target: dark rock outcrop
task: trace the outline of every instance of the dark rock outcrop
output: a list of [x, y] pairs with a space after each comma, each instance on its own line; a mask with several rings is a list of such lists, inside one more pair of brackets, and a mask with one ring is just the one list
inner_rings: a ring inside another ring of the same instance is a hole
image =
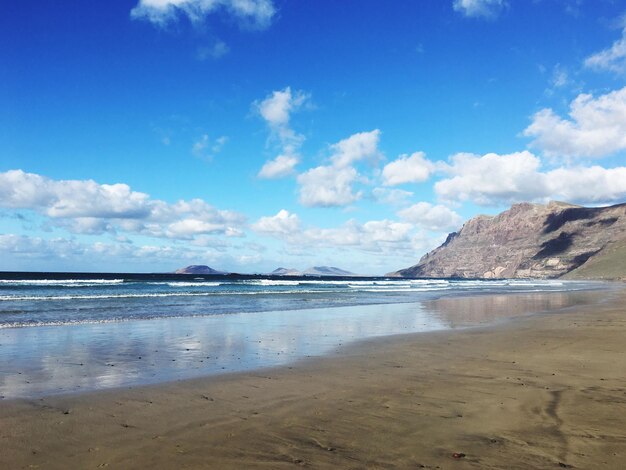
[[[607, 207], [589, 208], [551, 201], [548, 205], [522, 203], [513, 205], [510, 209], [496, 216], [478, 216], [465, 223], [459, 232], [450, 234], [444, 244], [427, 254], [414, 266], [387, 275], [396, 277], [525, 278], [557, 278], [575, 270], [579, 273], [592, 272], [581, 268], [589, 263], [593, 266], [606, 266], [606, 260], [601, 263], [597, 261], [606, 258], [605, 248], [617, 246], [626, 239], [626, 203]], [[593, 278], [613, 278], [626, 277], [626, 257], [622, 259], [612, 259], [611, 272], [604, 275], [601, 269], [593, 269]], [[614, 253], [623, 253], [614, 249]]]

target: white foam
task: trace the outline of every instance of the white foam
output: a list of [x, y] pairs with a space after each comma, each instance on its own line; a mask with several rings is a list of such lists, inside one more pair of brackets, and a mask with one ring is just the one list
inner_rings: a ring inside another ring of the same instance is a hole
[[167, 285], [171, 287], [215, 287], [223, 284], [219, 282], [186, 282], [182, 281], [180, 282], [168, 282], [150, 283], [153, 284]]
[[73, 287], [83, 287], [105, 285], [114, 285], [121, 284], [125, 281], [121, 279], [61, 279], [57, 280], [53, 279], [27, 280], [12, 280], [0, 279], [0, 285], [5, 285], [12, 286], [10, 285], [20, 286], [29, 285], [38, 286]]

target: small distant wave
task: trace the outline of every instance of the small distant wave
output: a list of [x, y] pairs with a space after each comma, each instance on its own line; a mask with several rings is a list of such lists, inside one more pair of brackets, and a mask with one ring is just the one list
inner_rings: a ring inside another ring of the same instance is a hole
[[57, 301], [80, 300], [93, 300], [151, 298], [186, 297], [236, 296], [243, 295], [297, 295], [306, 294], [329, 293], [335, 291], [328, 289], [310, 289], [306, 290], [293, 290], [273, 291], [269, 290], [247, 291], [196, 292], [179, 292], [157, 293], [145, 293], [141, 294], [131, 293], [109, 294], [79, 295], [67, 295], [47, 296], [43, 295], [37, 296], [26, 296], [16, 295], [0, 296], [0, 302], [5, 301]]
[[309, 283], [313, 283], [318, 284], [321, 282], [317, 281], [295, 280], [281, 280], [261, 279], [256, 280], [248, 280], [243, 282], [250, 285], [271, 286], [294, 286], [303, 285]]
[[171, 287], [217, 287], [223, 284], [219, 282], [188, 282], [182, 281], [180, 282], [153, 282], [149, 284], [154, 285], [167, 285]]
[[66, 287], [89, 287], [115, 285], [124, 283], [124, 279], [51, 279], [29, 280], [14, 280], [0, 279], [0, 286], [21, 286]]
[[49, 301], [72, 300], [85, 300], [108, 299], [139, 298], [179, 297], [184, 296], [208, 296], [214, 294], [208, 293], [197, 293], [182, 292], [178, 293], [155, 293], [135, 294], [131, 293], [111, 294], [77, 295], [65, 295], [47, 296], [43, 295], [35, 296], [21, 296], [17, 295], [11, 296], [0, 296], [0, 301]]

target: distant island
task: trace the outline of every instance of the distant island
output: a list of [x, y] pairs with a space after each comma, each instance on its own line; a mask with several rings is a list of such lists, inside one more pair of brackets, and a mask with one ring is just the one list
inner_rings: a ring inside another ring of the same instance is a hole
[[[291, 268], [279, 268], [266, 275], [273, 276], [315, 276], [319, 277], [324, 276], [347, 277], [354, 277], [359, 275], [336, 267], [328, 266], [314, 266], [302, 271]], [[224, 275], [231, 274], [233, 273], [216, 270], [206, 265], [191, 265], [177, 270], [176, 269], [175, 274], [209, 275]]]
[[442, 245], [423, 256], [416, 265], [386, 274], [391, 277], [424, 278], [525, 278], [610, 279], [626, 279], [626, 204], [590, 208], [559, 202], [552, 202], [546, 205], [526, 203], [515, 204], [510, 209], [495, 216], [481, 215], [468, 220], [458, 232], [451, 233]]
[[314, 266], [302, 271], [291, 268], [278, 268], [270, 273], [270, 275], [279, 276], [336, 276], [340, 277], [342, 276], [349, 277], [358, 276], [360, 275], [336, 267], [328, 266]]
[[208, 275], [224, 275], [229, 273], [221, 271], [216, 270], [208, 266], [204, 265], [191, 265], [186, 267], [175, 270], [175, 274], [187, 274]]

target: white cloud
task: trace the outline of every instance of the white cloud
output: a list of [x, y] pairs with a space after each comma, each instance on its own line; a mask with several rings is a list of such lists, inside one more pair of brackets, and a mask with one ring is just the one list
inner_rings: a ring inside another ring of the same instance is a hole
[[527, 151], [507, 155], [487, 154], [482, 156], [470, 154], [458, 154], [450, 158], [451, 162], [445, 169], [449, 176], [435, 183], [435, 191], [442, 200], [453, 202], [470, 201], [479, 205], [501, 205], [524, 201], [545, 202], [552, 200], [560, 200], [583, 204], [614, 203], [623, 202], [626, 197], [626, 167], [621, 167], [609, 169], [598, 166], [589, 167], [559, 168], [548, 171], [541, 171], [541, 162], [539, 158]]
[[230, 48], [224, 41], [218, 40], [209, 47], [201, 47], [197, 49], [196, 56], [198, 60], [202, 61], [206, 60], [210, 58], [214, 59], [218, 59], [224, 56], [230, 52]]
[[348, 205], [362, 197], [363, 192], [353, 190], [353, 184], [364, 180], [352, 165], [362, 160], [376, 160], [382, 156], [378, 148], [378, 144], [380, 136], [380, 131], [376, 129], [372, 131], [357, 133], [330, 146], [331, 154], [329, 158], [331, 165], [324, 165], [313, 168], [299, 175], [297, 179], [299, 185], [299, 200], [303, 205], [311, 207], [335, 207]]
[[83, 246], [76, 241], [59, 238], [48, 240], [36, 237], [31, 237], [12, 234], [0, 234], [0, 251], [5, 259], [9, 256], [27, 258], [45, 258], [49, 257], [66, 258], [72, 256], [80, 256], [84, 254], [85, 250]]
[[292, 93], [291, 88], [287, 87], [283, 90], [273, 91], [271, 95], [267, 97], [261, 102], [254, 102], [261, 116], [270, 126], [278, 129], [289, 124], [290, 117], [291, 113], [303, 105], [308, 99], [308, 95], [299, 90]]
[[417, 183], [426, 181], [434, 170], [434, 164], [425, 158], [424, 152], [416, 152], [411, 155], [402, 155], [397, 159], [385, 165], [382, 172], [383, 180], [383, 184], [390, 186], [408, 183]]
[[343, 168], [348, 166], [355, 162], [366, 159], [375, 160], [381, 156], [378, 146], [381, 132], [377, 129], [367, 132], [356, 133], [347, 138], [342, 140], [335, 144], [331, 145], [331, 155], [330, 159], [334, 166], [338, 168]]
[[325, 228], [313, 227], [303, 228], [299, 217], [284, 210], [280, 210], [276, 215], [261, 218], [251, 227], [258, 233], [276, 238], [285, 242], [292, 247], [296, 247], [300, 250], [323, 249], [343, 249], [350, 248], [364, 252], [389, 253], [395, 256], [400, 252], [410, 252], [414, 256], [413, 250], [418, 239], [421, 247], [424, 236], [420, 233], [415, 234], [415, 225], [410, 223], [387, 220], [376, 220], [360, 223], [355, 220], [349, 220], [341, 226], [333, 228]]
[[185, 15], [191, 22], [198, 23], [204, 21], [208, 16], [219, 11], [223, 11], [237, 18], [242, 25], [258, 28], [265, 28], [269, 26], [276, 12], [272, 0], [139, 0], [138, 4], [131, 11], [131, 17], [135, 19], [144, 19], [161, 26], [178, 19], [180, 15]]
[[613, 43], [611, 47], [594, 54], [586, 58], [584, 62], [584, 65], [589, 68], [601, 71], [609, 71], [621, 74], [626, 73], [626, 26], [622, 31], [622, 37]]
[[379, 188], [374, 188], [372, 192], [373, 198], [378, 202], [393, 205], [402, 205], [406, 203], [407, 199], [411, 197], [415, 193], [408, 191], [399, 189]]
[[496, 16], [508, 3], [504, 0], [453, 0], [453, 9], [468, 17], [480, 17], [491, 18]]
[[354, 193], [352, 185], [359, 179], [358, 171], [351, 167], [319, 166], [308, 171], [298, 176], [297, 180], [299, 184], [299, 200], [303, 205], [311, 207], [331, 207], [344, 206], [356, 201], [362, 197], [362, 192], [358, 191]]
[[193, 144], [192, 149], [192, 153], [197, 156], [202, 156], [204, 153], [209, 144], [209, 138], [207, 134], [204, 134], [200, 139]]
[[0, 207], [11, 209], [22, 209], [31, 210], [49, 217], [53, 224], [61, 226], [77, 233], [98, 233], [120, 231], [139, 233], [150, 236], [188, 239], [199, 233], [220, 233], [230, 236], [239, 236], [246, 218], [235, 212], [217, 209], [200, 199], [182, 200], [172, 204], [150, 198], [147, 194], [135, 191], [125, 184], [99, 184], [92, 180], [55, 180], [31, 173], [26, 173], [21, 170], [12, 170], [0, 174]]
[[269, 216], [260, 218], [256, 223], [252, 225], [253, 230], [263, 234], [267, 234], [274, 235], [278, 234], [285, 235], [290, 235], [299, 232], [300, 228], [300, 222], [299, 217], [295, 214], [291, 214], [287, 211], [283, 209], [278, 212], [275, 216]]
[[540, 111], [534, 115], [532, 124], [524, 130], [523, 135], [534, 138], [530, 145], [540, 149], [548, 156], [583, 157], [602, 157], [626, 149], [626, 87], [595, 98], [589, 94], [579, 94], [570, 105], [569, 119], [560, 118], [552, 109], [547, 108]]
[[528, 151], [504, 155], [492, 153], [481, 156], [462, 153], [451, 156], [451, 164], [444, 170], [452, 177], [436, 182], [435, 190], [439, 197], [446, 201], [470, 201], [483, 205], [494, 205], [502, 203], [508, 203], [528, 199], [535, 199], [537, 194], [545, 197], [543, 182], [537, 179], [540, 160]]
[[192, 152], [196, 157], [210, 158], [221, 152], [224, 146], [229, 140], [227, 136], [221, 136], [216, 139], [212, 141], [207, 134], [203, 134], [192, 146]]
[[148, 194], [133, 191], [126, 184], [99, 184], [92, 180], [77, 180], [55, 181], [36, 174], [26, 173], [20, 170], [11, 170], [0, 174], [0, 206], [7, 208], [40, 210], [50, 217], [66, 217], [71, 218], [86, 217], [109, 218], [137, 218], [146, 217], [150, 211], [147, 206], [149, 199]]
[[304, 136], [297, 133], [289, 126], [292, 113], [300, 109], [309, 102], [310, 96], [299, 90], [293, 92], [289, 86], [283, 90], [277, 90], [260, 102], [255, 102], [253, 106], [260, 116], [266, 121], [271, 133], [270, 137], [278, 142], [281, 154], [274, 159], [267, 161], [257, 175], [261, 178], [279, 178], [291, 174], [300, 159], [298, 151], [304, 140]]
[[553, 88], [561, 88], [565, 86], [570, 83], [569, 75], [567, 69], [559, 64], [558, 64], [553, 68], [553, 73], [551, 79], [551, 84]]
[[266, 162], [258, 173], [258, 178], [270, 179], [281, 178], [289, 175], [295, 173], [295, 166], [299, 163], [299, 159], [295, 156], [283, 155], [279, 155], [274, 159]]
[[626, 167], [608, 169], [598, 166], [590, 167], [560, 168], [546, 173], [551, 199], [578, 202], [585, 204], [608, 204], [626, 201]]
[[394, 250], [411, 251], [412, 243], [413, 225], [408, 223], [386, 220], [367, 221], [362, 224], [354, 220], [350, 220], [340, 227], [336, 228], [310, 228], [304, 231], [291, 241], [302, 246], [323, 247], [349, 247], [368, 252], [393, 252]]
[[62, 268], [72, 270], [106, 269], [128, 270], [145, 269], [148, 264], [154, 270], [170, 271], [185, 264], [202, 262], [213, 264], [217, 262], [221, 263], [228, 258], [212, 249], [184, 246], [136, 245], [128, 242], [112, 243], [97, 242], [89, 244], [66, 238], [45, 238], [11, 234], [0, 234], [0, 255], [5, 267], [18, 270], [27, 269], [49, 270]]
[[212, 152], [215, 154], [220, 152], [224, 146], [229, 140], [229, 136], [219, 136], [215, 141], [212, 147]]
[[398, 212], [398, 215], [403, 219], [423, 228], [434, 231], [449, 231], [458, 229], [463, 220], [460, 215], [443, 205], [433, 205], [426, 202], [420, 202]]

